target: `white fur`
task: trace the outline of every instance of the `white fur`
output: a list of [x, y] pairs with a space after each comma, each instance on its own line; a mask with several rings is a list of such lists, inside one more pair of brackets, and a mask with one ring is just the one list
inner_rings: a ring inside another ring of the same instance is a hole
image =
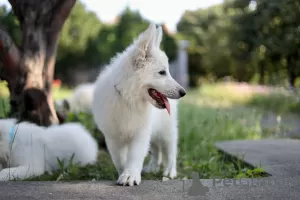
[[[158, 109], [159, 105], [152, 99], [148, 93], [149, 88], [155, 89], [169, 98], [178, 99], [182, 96], [178, 93], [185, 90], [170, 76], [168, 60], [166, 54], [160, 48], [162, 33], [161, 27], [155, 28], [155, 24], [151, 24], [147, 30], [139, 36], [137, 40], [122, 53], [116, 56], [111, 63], [99, 76], [96, 82], [92, 112], [96, 123], [98, 127], [104, 134], [107, 146], [114, 164], [119, 174], [118, 184], [130, 186], [141, 183], [141, 172], [143, 167], [143, 163], [149, 148], [150, 138], [152, 155], [151, 161], [145, 171], [155, 171], [160, 165], [159, 154], [163, 155], [165, 167], [164, 174], [172, 178], [176, 177], [177, 135], [177, 100], [169, 100], [171, 105], [171, 116], [168, 115], [166, 110]], [[162, 70], [165, 70], [167, 75], [163, 76], [158, 73]]]
[[[75, 123], [69, 123], [61, 125], [53, 125], [46, 128], [27, 122], [20, 122], [16, 127], [15, 136], [11, 148], [8, 149], [1, 146], [0, 153], [5, 152], [9, 152], [8, 161], [9, 168], [2, 169], [0, 172], [0, 181], [3, 181], [15, 179], [25, 179], [30, 177], [42, 175], [47, 171], [51, 173], [54, 170], [59, 169], [59, 164], [57, 158], [62, 161], [64, 161], [65, 166], [67, 167], [73, 154], [74, 154], [73, 162], [80, 165], [93, 164], [97, 159], [98, 146], [95, 140], [85, 128], [81, 124]], [[1, 144], [5, 144], [8, 148], [9, 140], [9, 133], [11, 129], [15, 124], [15, 119], [5, 119], [0, 121], [0, 126]]]
[[[65, 110], [68, 111], [76, 113], [83, 112], [90, 113], [91, 111], [91, 106], [93, 98], [94, 91], [95, 85], [92, 83], [84, 83], [79, 85], [74, 89], [74, 90], [71, 97], [62, 101], [56, 101], [56, 104], [58, 108], [58, 110], [63, 111]], [[66, 108], [66, 105], [63, 103], [67, 103], [69, 107], [70, 108]], [[62, 102], [65, 101], [67, 102]]]

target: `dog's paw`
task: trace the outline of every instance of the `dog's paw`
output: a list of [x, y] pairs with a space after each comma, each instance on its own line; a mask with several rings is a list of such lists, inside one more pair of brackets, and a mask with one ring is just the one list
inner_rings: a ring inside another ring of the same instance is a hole
[[173, 179], [177, 176], [177, 172], [176, 168], [172, 167], [173, 168], [165, 168], [163, 175], [166, 176], [171, 177], [169, 178]]
[[141, 173], [139, 172], [128, 170], [124, 170], [122, 174], [119, 177], [117, 183], [119, 185], [128, 186], [139, 185], [141, 181]]

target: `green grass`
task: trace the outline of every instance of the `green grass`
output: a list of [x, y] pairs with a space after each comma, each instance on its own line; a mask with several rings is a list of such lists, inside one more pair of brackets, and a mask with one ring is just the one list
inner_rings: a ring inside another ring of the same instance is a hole
[[[201, 178], [224, 177], [230, 178], [237, 177], [249, 177], [252, 172], [254, 176], [262, 176], [264, 175], [259, 168], [253, 169], [245, 165], [239, 160], [232, 160], [228, 159], [217, 151], [214, 147], [214, 142], [222, 140], [245, 139], [258, 139], [263, 136], [263, 132], [254, 124], [259, 114], [253, 110], [237, 109], [232, 113], [230, 109], [215, 109], [208, 106], [197, 106], [182, 102], [179, 107], [180, 117], [179, 115], [180, 127], [178, 166], [178, 178], [191, 178], [191, 172], [195, 171], [199, 172]], [[40, 177], [36, 177], [30, 180], [103, 180], [116, 180], [117, 174], [109, 156], [105, 151], [101, 150], [99, 154], [99, 158], [97, 164], [84, 167], [72, 166], [68, 168], [62, 168], [52, 175], [46, 174]], [[72, 115], [70, 121], [80, 121], [93, 133], [95, 137], [99, 137], [99, 132], [95, 128], [94, 124], [91, 121], [91, 116], [82, 114], [76, 117]], [[162, 180], [162, 172], [155, 174], [143, 174], [143, 179]], [[245, 127], [246, 122], [242, 120], [238, 120], [246, 117], [250, 124], [248, 128]]]
[[[200, 94], [208, 101], [216, 102], [220, 104], [220, 101], [223, 105], [232, 106], [236, 106], [240, 105], [244, 106], [257, 108], [261, 109], [265, 111], [271, 111], [277, 114], [293, 113], [300, 114], [300, 103], [295, 95], [291, 94], [284, 90], [277, 88], [272, 88], [268, 89], [261, 88], [266, 92], [257, 92], [254, 86], [249, 85], [248, 84], [249, 88], [244, 88], [240, 85], [235, 83], [219, 83], [215, 84], [206, 84], [198, 90], [192, 92]], [[200, 100], [203, 101], [203, 99]]]
[[6, 117], [10, 109], [9, 105], [9, 101], [8, 98], [5, 98], [0, 96], [0, 119]]
[[59, 100], [66, 98], [71, 96], [72, 92], [73, 91], [68, 88], [64, 87], [63, 87], [59, 89], [53, 89], [53, 95], [54, 99]]
[[[192, 90], [184, 97], [179, 105], [179, 128], [178, 159], [177, 164], [178, 178], [191, 178], [191, 174], [194, 170], [200, 173], [200, 178], [223, 178], [246, 177], [260, 177], [265, 175], [262, 170], [263, 166], [255, 166], [254, 169], [246, 165], [240, 160], [229, 159], [218, 152], [214, 145], [216, 141], [244, 139], [260, 139], [268, 136], [272, 136], [277, 129], [271, 130], [263, 130], [258, 122], [267, 109], [276, 112], [289, 112], [291, 107], [295, 105], [296, 101], [281, 99], [279, 94], [266, 94], [262, 95], [228, 91], [228, 87], [224, 88], [219, 84], [216, 85], [205, 85], [200, 89]], [[36, 177], [30, 180], [117, 180], [117, 173], [113, 165], [109, 156], [105, 151], [101, 150], [97, 164], [83, 167], [79, 167], [74, 164], [67, 168], [61, 164], [61, 169], [51, 175], [47, 174], [40, 177]], [[100, 134], [92, 120], [92, 116], [84, 114], [76, 116], [70, 114], [69, 121], [79, 121], [87, 127], [95, 137], [99, 138]], [[162, 179], [162, 172], [155, 174], [144, 174], [142, 179]], [[70, 91], [64, 90], [61, 94], [58, 90], [56, 96], [62, 98], [70, 95]], [[277, 106], [283, 106], [279, 110]]]
[[8, 113], [10, 108], [9, 105], [9, 101], [7, 97], [9, 95], [9, 91], [8, 91], [6, 82], [2, 81], [0, 81], [0, 118], [3, 118], [8, 115], [6, 114]]
[[283, 94], [271, 94], [269, 95], [257, 95], [252, 98], [247, 103], [248, 106], [258, 107], [265, 110], [269, 110], [274, 112], [275, 113], [280, 114], [291, 113], [300, 114], [300, 101], [299, 103], [295, 96], [287, 96]]
[[7, 87], [7, 83], [5, 81], [1, 81], [0, 79], [0, 97], [4, 97], [9, 95], [9, 92]]

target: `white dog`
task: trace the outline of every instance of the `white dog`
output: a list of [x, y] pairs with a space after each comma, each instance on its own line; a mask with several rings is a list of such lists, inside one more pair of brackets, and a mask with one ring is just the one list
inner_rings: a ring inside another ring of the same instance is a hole
[[[178, 99], [184, 96], [186, 92], [171, 76], [169, 70], [168, 58], [164, 52], [160, 49], [160, 45], [162, 38], [162, 31], [161, 27], [156, 28], [154, 24], [151, 24], [146, 31], [139, 36], [137, 40], [122, 53], [116, 56], [112, 61], [110, 65], [101, 72], [96, 82], [92, 112], [96, 123], [98, 127], [104, 135], [108, 149], [114, 164], [119, 173], [119, 177], [117, 183], [121, 185], [130, 185], [139, 184], [141, 180], [141, 174], [144, 160], [148, 152], [150, 140], [151, 138], [153, 144], [151, 150], [153, 154], [150, 164], [144, 170], [149, 171], [156, 169], [160, 162], [160, 153], [165, 161], [164, 175], [168, 175], [172, 178], [176, 177], [177, 135], [177, 101], [168, 99]], [[163, 110], [166, 107], [167, 111]]]
[[80, 112], [91, 113], [91, 106], [93, 98], [94, 90], [95, 86], [94, 83], [84, 83], [79, 85], [74, 89], [74, 90], [71, 97], [70, 98], [64, 99], [61, 101], [56, 101], [56, 107], [57, 105], [59, 111], [66, 112], [73, 112], [78, 113]]
[[42, 175], [47, 171], [50, 173], [54, 170], [59, 170], [59, 164], [57, 159], [64, 161], [65, 166], [67, 167], [73, 155], [73, 163], [81, 165], [92, 164], [96, 162], [98, 149], [97, 143], [87, 130], [80, 124], [71, 123], [60, 125], [53, 125], [49, 127], [43, 127], [27, 122], [23, 122], [16, 124], [16, 119], [4, 119], [0, 121], [0, 133], [1, 137], [0, 144], [0, 155], [6, 155], [9, 168], [2, 169], [0, 172], [0, 181], [19, 179], [25, 179], [31, 177]]

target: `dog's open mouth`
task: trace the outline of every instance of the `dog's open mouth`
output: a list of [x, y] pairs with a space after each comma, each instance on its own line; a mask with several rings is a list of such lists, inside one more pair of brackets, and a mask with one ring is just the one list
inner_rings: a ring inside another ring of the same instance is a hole
[[170, 105], [168, 100], [166, 96], [154, 89], [150, 88], [148, 91], [149, 95], [156, 101], [158, 106], [163, 109], [166, 108], [169, 114], [170, 114]]

